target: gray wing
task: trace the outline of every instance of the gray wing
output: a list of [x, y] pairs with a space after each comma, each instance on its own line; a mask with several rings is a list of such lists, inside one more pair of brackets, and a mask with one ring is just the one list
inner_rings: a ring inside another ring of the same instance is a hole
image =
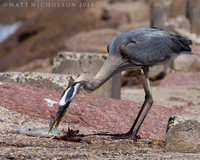
[[191, 54], [191, 49], [189, 46], [192, 42], [189, 40], [183, 37], [175, 35], [169, 34], [167, 35], [160, 36], [156, 35], [145, 38], [141, 41], [139, 41], [133, 37], [129, 37], [127, 42], [121, 45], [120, 48], [120, 52], [123, 57], [128, 58], [128, 59], [138, 63], [138, 62], [142, 65], [154, 65], [154, 64], [163, 62], [168, 60], [172, 57], [174, 57], [180, 54], [181, 53]]

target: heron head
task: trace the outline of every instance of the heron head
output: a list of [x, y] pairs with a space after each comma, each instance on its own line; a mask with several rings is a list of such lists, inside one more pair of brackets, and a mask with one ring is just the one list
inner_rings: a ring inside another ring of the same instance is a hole
[[78, 77], [72, 84], [72, 85], [67, 88], [62, 94], [60, 99], [59, 106], [58, 110], [55, 116], [53, 121], [50, 123], [50, 127], [49, 132], [51, 131], [54, 125], [55, 125], [56, 129], [58, 127], [63, 117], [66, 112], [80, 87], [81, 86], [83, 86], [86, 91], [91, 92], [93, 89], [94, 88], [92, 84], [91, 85], [90, 77], [92, 76], [88, 75], [90, 74], [84, 73], [79, 76]]
[[50, 126], [49, 133], [50, 133], [52, 129], [54, 126], [54, 124], [56, 128], [58, 127], [64, 115], [69, 107], [69, 106], [74, 98], [78, 90], [81, 85], [81, 83], [79, 82], [73, 82], [75, 83], [71, 83], [73, 84], [67, 88], [62, 94], [59, 102], [59, 107], [57, 112], [52, 122], [51, 121], [49, 128]]

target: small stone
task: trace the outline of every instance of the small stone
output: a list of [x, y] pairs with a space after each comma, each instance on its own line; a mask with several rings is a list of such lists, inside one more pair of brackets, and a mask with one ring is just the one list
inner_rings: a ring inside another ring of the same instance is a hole
[[16, 80], [16, 81], [21, 83], [22, 82], [22, 78], [18, 76]]

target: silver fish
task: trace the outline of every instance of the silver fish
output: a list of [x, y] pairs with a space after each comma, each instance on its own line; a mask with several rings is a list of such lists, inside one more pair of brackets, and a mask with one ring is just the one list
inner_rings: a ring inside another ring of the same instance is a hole
[[27, 130], [26, 130], [14, 125], [11, 125], [11, 126], [17, 133], [24, 134], [29, 136], [33, 136], [44, 137], [52, 138], [56, 136], [63, 136], [66, 134], [60, 130], [59, 130], [56, 128], [52, 128], [51, 132], [48, 133], [48, 132], [50, 128], [50, 127], [33, 128], [31, 130], [31, 128]]

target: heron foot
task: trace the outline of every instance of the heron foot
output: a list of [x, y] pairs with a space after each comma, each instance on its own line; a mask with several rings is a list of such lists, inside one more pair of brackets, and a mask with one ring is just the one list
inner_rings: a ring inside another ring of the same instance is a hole
[[138, 140], [142, 138], [138, 135], [136, 135], [132, 133], [130, 134], [131, 133], [127, 133], [123, 134], [117, 134], [113, 136], [113, 139], [129, 139], [137, 141]]

